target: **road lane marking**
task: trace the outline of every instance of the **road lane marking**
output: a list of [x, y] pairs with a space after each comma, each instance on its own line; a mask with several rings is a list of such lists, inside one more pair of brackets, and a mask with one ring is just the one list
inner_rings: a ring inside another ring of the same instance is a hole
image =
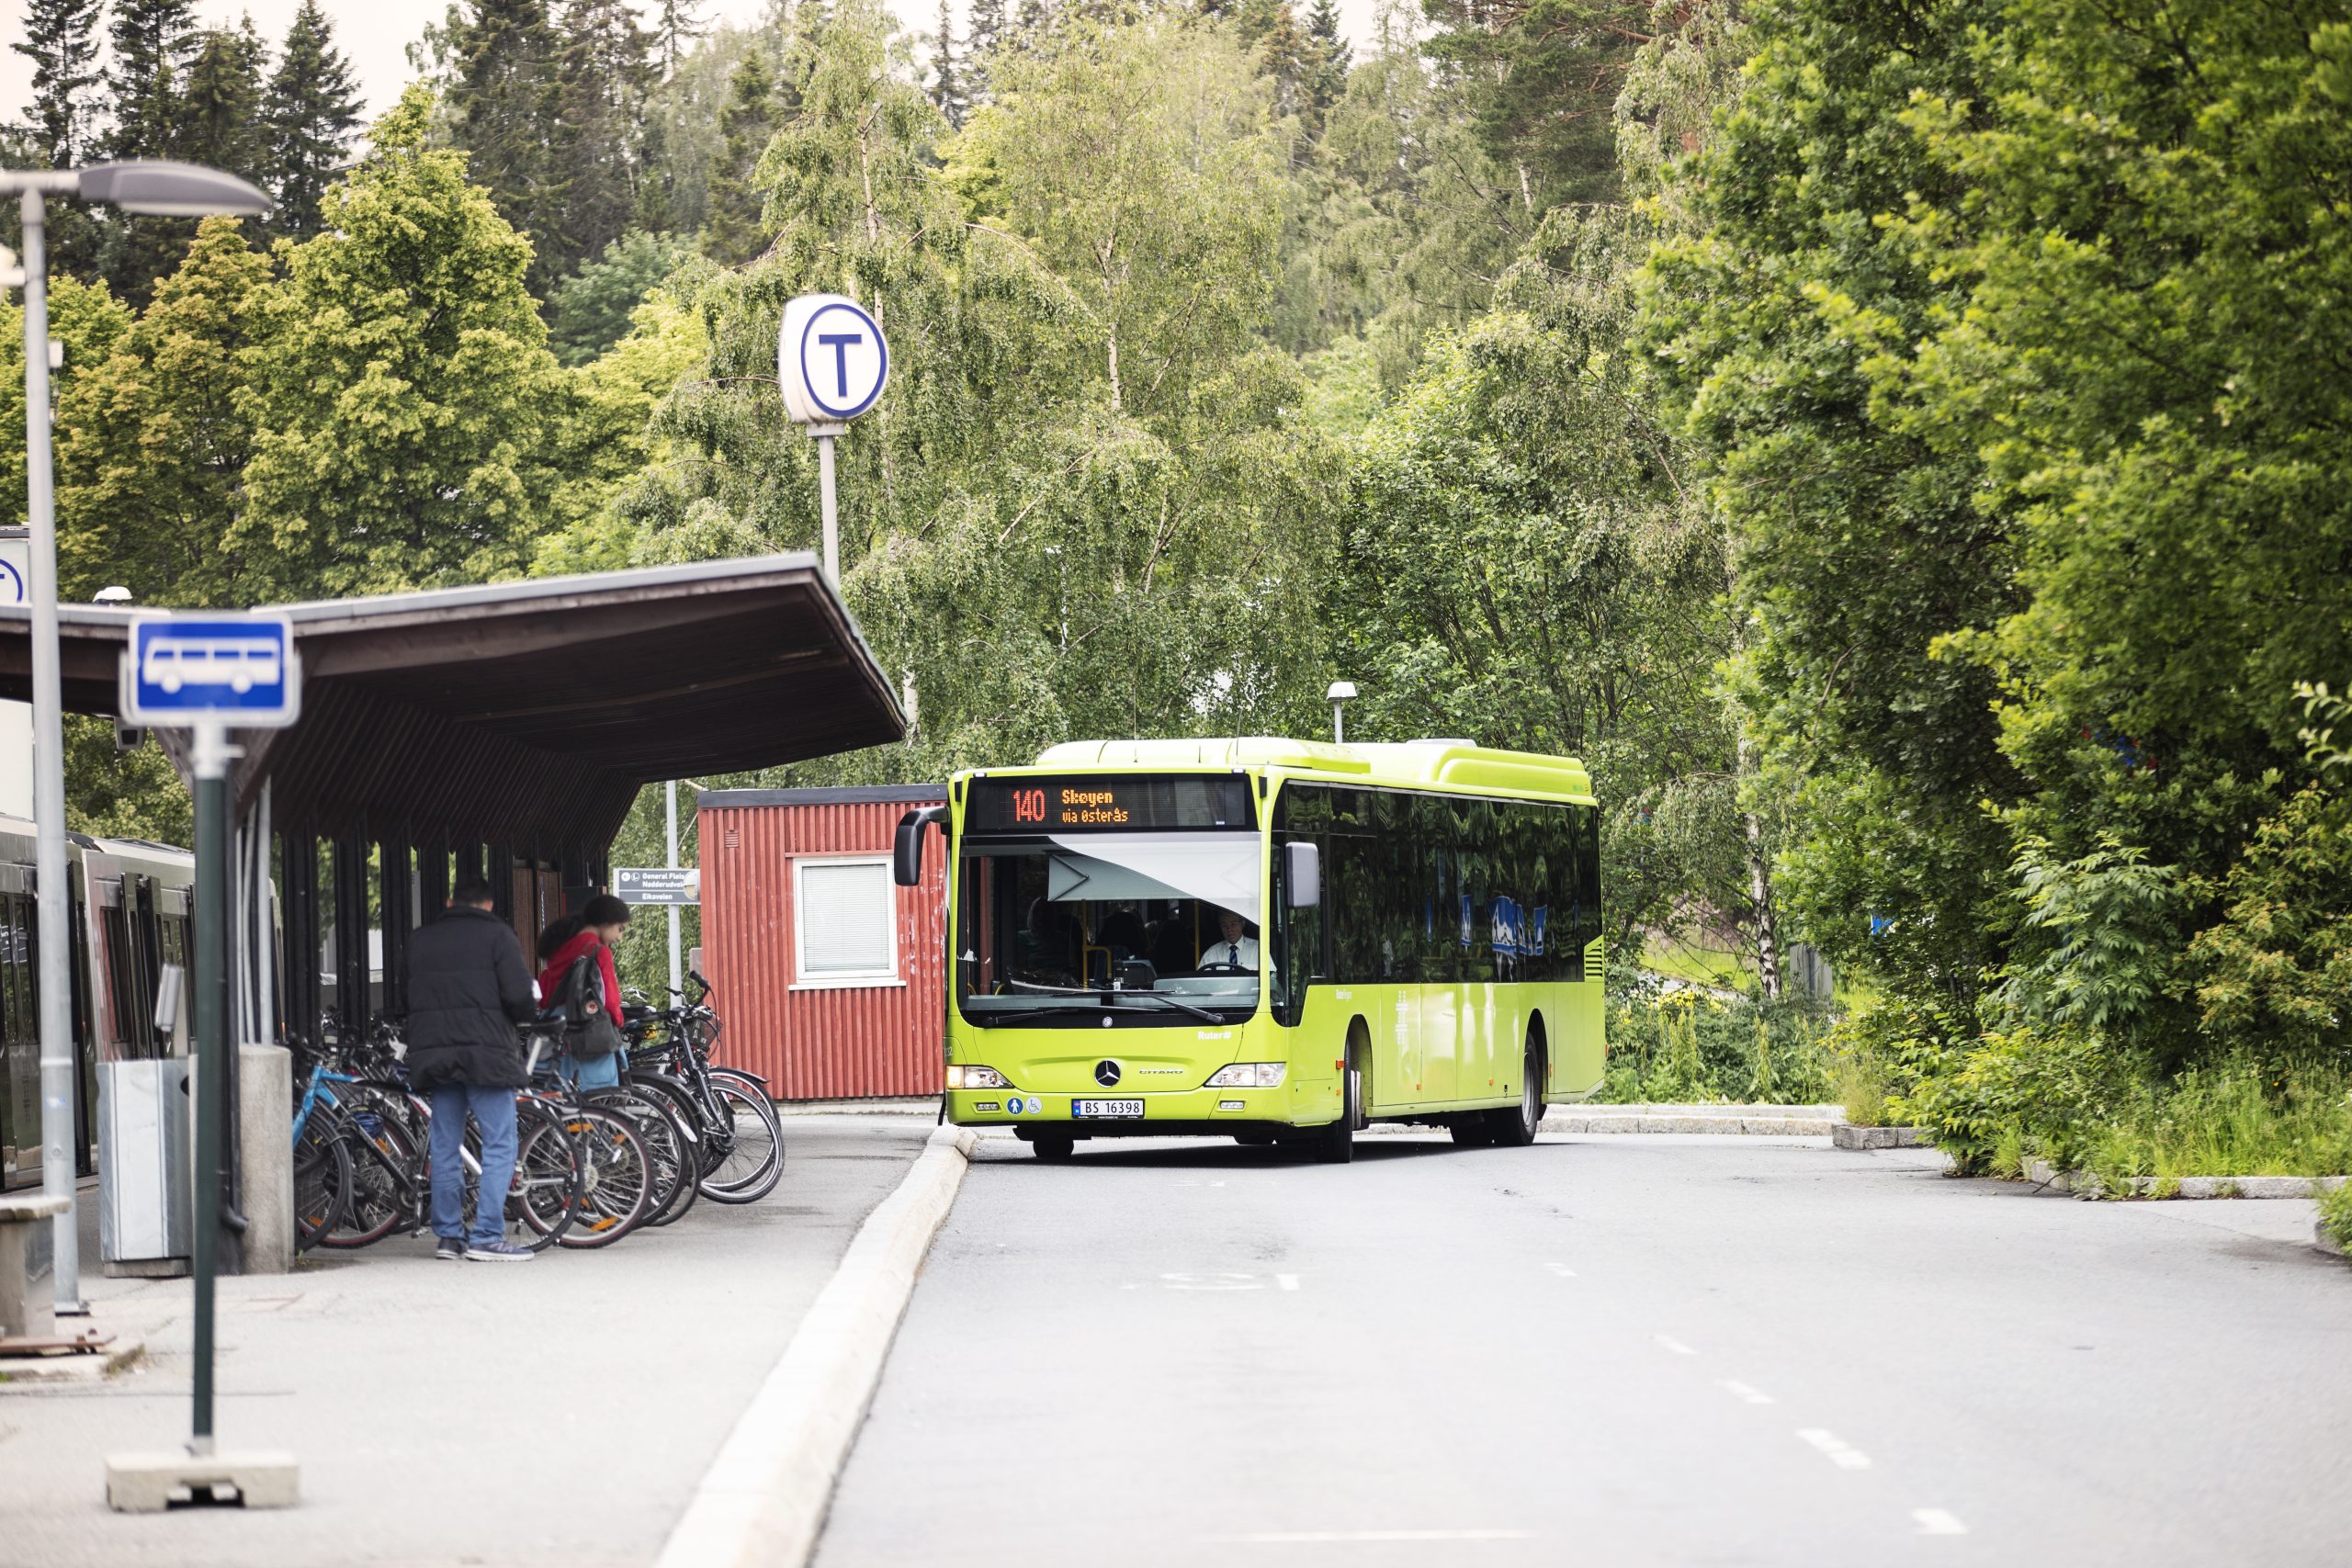
[[1871, 1462], [1867, 1455], [1853, 1448], [1833, 1433], [1822, 1428], [1801, 1428], [1795, 1433], [1799, 1438], [1820, 1451], [1840, 1468], [1854, 1470], [1869, 1468]]
[[1295, 1292], [1300, 1289], [1300, 1276], [1293, 1273], [1276, 1274], [1275, 1279], [1280, 1289], [1285, 1292]]
[[1660, 1334], [1653, 1336], [1654, 1342], [1662, 1348], [1671, 1353], [1685, 1356], [1694, 1356], [1698, 1353], [1691, 1348], [1676, 1338], [1667, 1335]]
[[1757, 1405], [1774, 1404], [1772, 1397], [1747, 1383], [1734, 1381], [1725, 1381], [1720, 1385], [1747, 1404]]
[[1923, 1508], [1911, 1511], [1917, 1528], [1915, 1533], [1921, 1535], [1946, 1536], [1964, 1535], [1968, 1533], [1966, 1527], [1954, 1516], [1946, 1510], [1935, 1508]]
[[1565, 1278], [1577, 1278], [1576, 1271], [1559, 1263], [1555, 1262], [1546, 1264], [1547, 1269], [1557, 1276]]
[[1236, 1272], [1201, 1273], [1172, 1272], [1160, 1275], [1163, 1287], [1173, 1290], [1205, 1291], [1250, 1291], [1263, 1288], [1261, 1280], [1254, 1275]]
[[1534, 1539], [1534, 1532], [1516, 1529], [1372, 1529], [1368, 1530], [1315, 1530], [1255, 1532], [1203, 1538], [1210, 1541], [1261, 1544], [1316, 1544], [1378, 1542], [1433, 1542], [1521, 1540]]

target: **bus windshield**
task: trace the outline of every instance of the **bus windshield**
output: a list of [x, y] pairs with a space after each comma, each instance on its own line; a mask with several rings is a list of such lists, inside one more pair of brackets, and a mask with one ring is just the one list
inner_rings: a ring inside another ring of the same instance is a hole
[[1099, 1024], [1098, 1013], [1111, 1013], [1122, 1023], [1165, 1025], [1207, 1011], [1221, 1020], [1255, 1011], [1260, 995], [1262, 840], [1256, 832], [1194, 831], [1106, 832], [965, 840], [961, 851], [956, 987], [959, 1010], [973, 1023]]

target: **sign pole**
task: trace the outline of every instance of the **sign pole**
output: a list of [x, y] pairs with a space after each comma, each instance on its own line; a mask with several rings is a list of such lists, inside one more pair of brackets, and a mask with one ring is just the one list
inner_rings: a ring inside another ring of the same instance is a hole
[[[242, 753], [230, 741], [231, 728], [283, 728], [300, 718], [300, 663], [290, 624], [283, 615], [197, 612], [135, 619], [119, 670], [119, 715], [128, 725], [186, 729], [193, 786], [196, 868], [192, 1016], [195, 1054], [195, 1158], [191, 1198], [194, 1314], [189, 1438], [183, 1451], [124, 1453], [107, 1460], [107, 1497], [118, 1511], [158, 1511], [178, 1498], [238, 1502], [246, 1506], [288, 1506], [295, 1503], [300, 1481], [292, 1456], [277, 1450], [221, 1454], [215, 1438], [216, 1283], [223, 1224], [242, 1225], [228, 1209], [223, 1165], [232, 1145], [228, 1113], [234, 1044], [230, 1002], [234, 827], [231, 764]], [[287, 1136], [281, 1122], [252, 1130], [256, 1137]]]
[[209, 1458], [214, 1453], [215, 1280], [223, 1136], [228, 897], [228, 765], [232, 755], [224, 722], [210, 718], [192, 726], [191, 762], [194, 774], [197, 900], [194, 1029], [197, 1057], [196, 1182], [193, 1198], [194, 1330], [191, 1457]]
[[810, 424], [808, 434], [817, 441], [819, 448], [822, 526], [823, 572], [829, 583], [839, 589], [839, 531], [835, 468], [835, 438], [847, 431], [844, 423]]
[[[672, 998], [683, 997], [683, 981], [680, 914], [677, 906], [672, 905], [667, 908], [668, 987]], [[673, 780], [665, 784], [666, 857], [668, 868], [674, 870], [678, 867], [677, 783]]]

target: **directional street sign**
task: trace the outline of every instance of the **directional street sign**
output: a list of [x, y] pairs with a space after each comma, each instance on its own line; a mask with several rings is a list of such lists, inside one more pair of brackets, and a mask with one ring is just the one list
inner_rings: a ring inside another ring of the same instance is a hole
[[613, 872], [615, 895], [628, 905], [698, 905], [700, 874], [698, 868], [616, 868]]
[[815, 295], [797, 298], [787, 303], [779, 337], [779, 373], [789, 416], [797, 423], [816, 424], [846, 423], [867, 412], [882, 393], [888, 375], [888, 353], [879, 327], [873, 317], [850, 299], [837, 295]]
[[22, 605], [29, 602], [30, 547], [27, 531], [12, 529], [0, 529], [0, 605]]
[[300, 668], [289, 624], [283, 615], [205, 611], [178, 615], [143, 616], [135, 621], [120, 669], [121, 720], [128, 725], [153, 728], [190, 728], [210, 723], [235, 728], [283, 728], [295, 722], [300, 711]]

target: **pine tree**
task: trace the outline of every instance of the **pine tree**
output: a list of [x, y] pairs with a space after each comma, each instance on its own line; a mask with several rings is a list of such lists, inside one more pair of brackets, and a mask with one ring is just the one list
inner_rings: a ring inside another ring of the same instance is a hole
[[266, 150], [260, 116], [267, 49], [247, 16], [237, 29], [217, 28], [203, 33], [180, 107], [175, 152], [190, 162], [227, 171], [256, 182], [266, 179]]
[[70, 168], [95, 141], [89, 113], [80, 96], [101, 79], [94, 65], [97, 51], [96, 26], [101, 0], [28, 0], [23, 39], [9, 47], [32, 61], [31, 97], [26, 128], [34, 152], [46, 167]]
[[956, 63], [953, 23], [948, 0], [940, 0], [933, 40], [932, 100], [951, 127], [961, 128], [969, 107], [965, 73]]
[[1052, 0], [1021, 0], [1014, 28], [1014, 38], [1021, 47], [1035, 51], [1040, 47], [1041, 41], [1053, 27], [1056, 14]]
[[106, 141], [107, 153], [116, 159], [170, 156], [175, 150], [179, 109], [188, 70], [199, 42], [191, 0], [117, 0], [111, 28], [112, 53], [106, 79], [113, 128]]
[[968, 106], [985, 102], [989, 95], [989, 67], [991, 57], [1004, 40], [1008, 24], [1006, 0], [971, 0], [966, 48], [965, 96]]
[[[449, 40], [455, 78], [448, 92], [456, 141], [469, 152], [469, 177], [490, 190], [502, 213], [543, 253], [563, 213], [565, 173], [555, 159], [560, 45], [544, 0], [471, 0], [469, 14], [453, 14]], [[541, 262], [532, 272], [535, 286], [542, 290], [557, 275]]]
[[654, 29], [655, 49], [662, 64], [662, 79], [666, 82], [673, 77], [692, 41], [703, 36], [708, 30], [700, 6], [690, 0], [662, 0], [660, 18]]
[[1351, 62], [1351, 47], [1340, 35], [1339, 15], [1335, 0], [1315, 0], [1307, 29], [1310, 52], [1306, 88], [1313, 128], [1318, 133], [1329, 111], [1343, 94]]
[[720, 161], [709, 178], [704, 242], [707, 254], [726, 265], [741, 265], [766, 250], [770, 236], [763, 220], [763, 196], [755, 179], [756, 168], [777, 126], [776, 94], [763, 50], [755, 49], [747, 54], [730, 79], [729, 97], [720, 118], [723, 141]]
[[[187, 134], [186, 115], [188, 81], [201, 37], [195, 24], [192, 0], [116, 0], [110, 29], [111, 50], [106, 81], [107, 106], [114, 124], [103, 142], [104, 154], [114, 159], [179, 157]], [[193, 220], [107, 213], [92, 225], [99, 236], [93, 265], [119, 298], [143, 308], [158, 278], [175, 270], [196, 230]]]
[[553, 231], [537, 235], [541, 274], [549, 280], [569, 275], [577, 265], [600, 254], [628, 228], [637, 209], [637, 151], [645, 95], [651, 84], [653, 38], [639, 27], [628, 0], [566, 0], [557, 28], [560, 48], [558, 64], [554, 157], [566, 183], [566, 200]]
[[316, 0], [305, 0], [288, 33], [281, 62], [270, 83], [262, 115], [267, 154], [267, 172], [278, 207], [272, 224], [281, 231], [303, 238], [317, 231], [320, 203], [326, 188], [349, 156], [359, 117], [359, 97], [348, 61], [334, 45], [332, 26]]

